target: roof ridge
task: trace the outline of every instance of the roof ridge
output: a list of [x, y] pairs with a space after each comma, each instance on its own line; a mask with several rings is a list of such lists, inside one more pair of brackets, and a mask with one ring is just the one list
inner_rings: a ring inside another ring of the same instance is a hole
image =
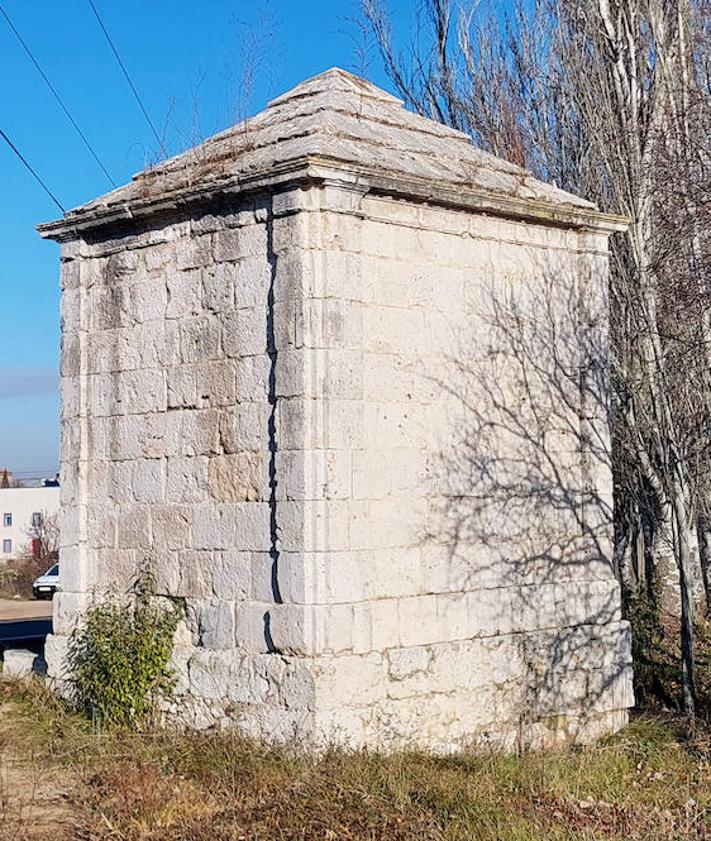
[[297, 99], [332, 90], [337, 90], [343, 93], [351, 93], [388, 103], [402, 105], [403, 101], [365, 79], [339, 67], [335, 66], [303, 81], [267, 103], [266, 109]]

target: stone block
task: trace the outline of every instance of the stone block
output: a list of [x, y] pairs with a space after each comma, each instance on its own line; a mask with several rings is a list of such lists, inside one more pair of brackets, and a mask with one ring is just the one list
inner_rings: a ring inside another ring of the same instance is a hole
[[177, 550], [189, 547], [191, 537], [192, 509], [189, 504], [153, 504], [151, 508], [151, 522], [153, 541], [153, 548], [156, 553], [169, 550]]
[[430, 595], [422, 595], [400, 599], [398, 604], [400, 636], [401, 646], [408, 647], [426, 645], [438, 641], [439, 637], [437, 613], [437, 597]]
[[[149, 567], [154, 578], [156, 593], [166, 596], [182, 596], [184, 592], [181, 584], [181, 570], [179, 554], [176, 550], [170, 549], [163, 543], [156, 540], [154, 535], [154, 544], [149, 563]], [[204, 595], [200, 593], [195, 595]]]
[[238, 404], [263, 401], [267, 401], [270, 395], [271, 362], [266, 355], [239, 358], [236, 362], [236, 378], [235, 382], [236, 394], [236, 400]]
[[286, 450], [278, 456], [278, 472], [280, 480], [277, 491], [278, 498], [294, 500], [348, 499], [351, 495], [352, 457], [350, 451], [298, 450]]
[[179, 365], [167, 369], [167, 392], [168, 408], [203, 408], [225, 406], [233, 406], [235, 402], [235, 363], [231, 360], [216, 361], [193, 365]]
[[281, 594], [281, 583], [278, 574], [283, 566], [280, 559], [267, 552], [254, 552], [252, 553], [245, 553], [251, 569], [251, 587], [249, 595], [256, 602], [268, 603], [277, 600], [277, 593]]
[[273, 709], [277, 709], [278, 695], [288, 667], [282, 659], [278, 658], [257, 655], [243, 657], [233, 665], [233, 679], [228, 689], [228, 698], [233, 702], [240, 705], [243, 711], [250, 708], [254, 709], [256, 705], [268, 705]]
[[[80, 623], [83, 612], [87, 609], [91, 602], [91, 596], [85, 592], [72, 592], [62, 589], [56, 593], [53, 599], [53, 620], [52, 629], [54, 634], [71, 635], [76, 629]], [[63, 588], [69, 583], [63, 579]]]
[[386, 666], [381, 654], [367, 654], [365, 655], [344, 655], [320, 658], [314, 670], [316, 701], [319, 709], [350, 708], [374, 704], [384, 696], [387, 679]]
[[64, 333], [62, 337], [61, 346], [61, 351], [60, 372], [62, 376], [70, 377], [78, 375], [80, 370], [81, 348], [81, 343], [80, 334], [76, 333]]
[[266, 402], [257, 402], [253, 403], [243, 403], [235, 408], [223, 410], [220, 414], [219, 428], [220, 432], [220, 441], [224, 452], [229, 453], [257, 451], [268, 447], [270, 424], [269, 420], [272, 409]]
[[349, 521], [350, 549], [383, 549], [416, 546], [423, 530], [425, 504], [423, 500], [402, 497], [377, 500], [351, 500], [349, 508]]
[[180, 244], [181, 246], [177, 251], [177, 268], [180, 270], [187, 270], [209, 266], [212, 262], [213, 254], [212, 237], [208, 234], [194, 237]]
[[395, 647], [400, 644], [400, 632], [398, 599], [381, 599], [369, 602], [370, 614], [370, 646], [368, 650], [381, 651]]
[[234, 601], [243, 601], [247, 599], [252, 591], [252, 579], [253, 557], [252, 553], [237, 550], [215, 551], [212, 561], [212, 584], [214, 595], [219, 599]]
[[168, 299], [168, 292], [166, 284], [159, 280], [149, 280], [142, 283], [134, 283], [129, 288], [129, 293], [132, 309], [133, 320], [138, 323], [165, 318]]
[[468, 602], [468, 614], [471, 622], [472, 636], [488, 637], [503, 634], [511, 634], [515, 625], [515, 621], [512, 600], [512, 590], [506, 586], [498, 588], [475, 590], [467, 594]]
[[134, 322], [131, 312], [131, 306], [127, 289], [122, 286], [94, 286], [89, 292], [88, 326], [90, 330], [109, 330], [126, 326], [131, 326]]
[[47, 674], [51, 687], [60, 694], [68, 694], [67, 682], [69, 677], [67, 656], [69, 640], [69, 636], [54, 633], [48, 635], [45, 642], [45, 660], [47, 664]]
[[272, 202], [272, 211], [275, 216], [290, 215], [297, 211], [310, 210], [316, 210], [320, 209], [321, 201], [320, 191], [311, 189], [297, 188], [298, 189], [285, 190], [274, 195]]
[[222, 230], [214, 233], [214, 246], [213, 257], [216, 262], [237, 261], [247, 257], [260, 257], [268, 253], [267, 248], [267, 230], [265, 225], [255, 225], [250, 227]]
[[388, 496], [398, 496], [408, 494], [421, 494], [426, 490], [427, 476], [425, 457], [423, 450], [413, 447], [392, 448], [367, 449], [353, 452], [353, 489], [352, 494], [355, 499], [381, 499]]
[[198, 503], [208, 499], [208, 466], [209, 460], [207, 456], [196, 456], [194, 457], [168, 457], [167, 462], [166, 501], [170, 503]]
[[180, 349], [183, 362], [202, 362], [219, 359], [221, 354], [221, 329], [219, 320], [214, 316], [201, 316], [193, 319], [180, 321]]
[[326, 298], [291, 300], [277, 307], [276, 338], [278, 349], [297, 348], [348, 350], [360, 351], [363, 346], [363, 329], [362, 306], [359, 302]]
[[165, 375], [163, 371], [155, 368], [130, 371], [112, 375], [115, 386], [115, 400], [112, 413], [117, 414], [121, 413], [132, 414], [157, 413], [164, 412], [167, 407], [166, 396]]
[[274, 604], [269, 607], [265, 621], [265, 635], [267, 636], [269, 645], [282, 654], [303, 655], [310, 653], [311, 643], [311, 621], [307, 622], [307, 613], [304, 606], [291, 604]]
[[285, 672], [279, 684], [279, 699], [286, 710], [313, 710], [315, 706], [315, 681], [308, 666], [303, 664], [290, 663]]
[[75, 289], [80, 285], [80, 271], [81, 261], [74, 259], [69, 259], [63, 255], [60, 266], [60, 282], [63, 292]]
[[286, 501], [277, 504], [277, 525], [280, 544], [287, 551], [337, 551], [349, 548], [349, 536], [348, 502], [344, 500], [316, 500], [306, 503]]
[[2, 677], [6, 680], [16, 680], [29, 677], [33, 674], [44, 674], [46, 671], [46, 664], [43, 658], [34, 652], [24, 649], [19, 649], [5, 648], [2, 657]]
[[266, 308], [269, 290], [272, 282], [273, 269], [266, 255], [244, 258], [232, 266], [235, 297], [235, 305], [237, 309], [261, 306]]
[[118, 593], [122, 594], [130, 590], [136, 582], [149, 552], [146, 548], [107, 548], [93, 549], [94, 562], [86, 572], [85, 583], [90, 592], [98, 594], [103, 597]]
[[200, 410], [188, 410], [181, 413], [182, 420], [181, 451], [184, 456], [210, 456], [219, 452], [219, 414], [217, 409], [204, 409]]
[[271, 531], [271, 512], [269, 504], [262, 502], [239, 502], [231, 505], [235, 528], [234, 546], [241, 550], [251, 550], [264, 552], [270, 549], [273, 537]]
[[372, 565], [371, 553], [362, 553], [347, 551], [326, 551], [315, 553], [303, 553], [303, 562], [311, 572], [312, 582], [310, 589], [310, 597], [317, 604], [333, 604], [364, 601], [371, 597], [370, 580]]
[[167, 319], [184, 319], [198, 316], [202, 310], [201, 295], [202, 297], [201, 274], [198, 270], [191, 272], [172, 272], [168, 274], [166, 280], [167, 298], [165, 315]]
[[177, 562], [179, 569], [179, 589], [176, 594], [184, 597], [204, 599], [209, 598], [214, 595], [213, 582], [213, 577], [215, 565], [215, 553], [211, 551], [183, 550], [178, 553]]
[[271, 635], [271, 611], [273, 605], [248, 601], [242, 604], [237, 604], [235, 613], [236, 617], [236, 643], [239, 650], [256, 654], [263, 653], [274, 653], [275, 648]]
[[206, 311], [216, 313], [225, 313], [231, 311], [234, 307], [235, 296], [234, 292], [233, 267], [225, 264], [220, 264], [207, 269], [203, 272], [202, 281], [202, 308]]
[[[151, 519], [150, 508], [145, 505], [125, 507], [118, 510], [115, 516], [117, 528], [116, 542], [108, 541], [104, 544], [108, 547], [116, 546], [121, 549], [149, 549], [152, 545]], [[102, 545], [100, 542], [95, 545]]]
[[208, 489], [211, 497], [220, 502], [264, 501], [268, 494], [267, 466], [264, 462], [264, 456], [257, 452], [247, 452], [212, 456], [209, 461], [208, 470]]
[[[118, 525], [120, 518], [118, 510], [107, 506], [88, 505], [85, 513], [86, 531], [91, 534], [93, 545], [98, 548], [114, 548], [117, 544]], [[128, 538], [122, 525], [120, 533], [122, 538]], [[129, 527], [130, 540], [133, 538], [133, 530]]]
[[209, 700], [225, 698], [230, 687], [234, 674], [235, 653], [228, 651], [204, 649], [196, 648], [189, 660], [188, 665], [189, 685], [192, 692], [199, 698]]
[[340, 654], [354, 650], [354, 635], [356, 631], [355, 617], [360, 605], [340, 604], [334, 605], [318, 605], [307, 609], [311, 615], [312, 635], [312, 645], [314, 653], [321, 654]]
[[192, 600], [191, 604], [197, 615], [200, 638], [200, 643], [207, 649], [233, 649], [235, 645], [235, 607], [233, 602], [213, 599], [208, 601], [198, 601]]
[[223, 322], [223, 348], [226, 355], [231, 358], [240, 358], [259, 355], [267, 353], [268, 337], [268, 317], [267, 310], [262, 306], [242, 308], [225, 316]]
[[197, 549], [232, 549], [236, 547], [235, 538], [235, 506], [230, 504], [221, 504], [209, 503], [194, 506], [192, 512], [193, 523], [192, 530], [193, 546]]
[[368, 434], [365, 426], [363, 402], [357, 399], [329, 399], [314, 402], [306, 416], [307, 424], [305, 431], [305, 447], [310, 448], [323, 447], [327, 449], [361, 449], [365, 447]]

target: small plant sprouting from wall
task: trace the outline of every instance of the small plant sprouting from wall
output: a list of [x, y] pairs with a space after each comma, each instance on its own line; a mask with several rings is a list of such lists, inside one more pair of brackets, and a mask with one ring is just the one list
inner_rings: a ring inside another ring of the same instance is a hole
[[159, 701], [170, 698], [175, 688], [175, 677], [170, 665], [174, 636], [183, 611], [181, 604], [156, 599], [150, 575], [142, 574], [134, 589], [135, 596], [127, 603], [110, 600], [92, 605], [84, 615], [81, 624], [72, 635], [68, 657], [72, 694], [77, 707], [99, 724], [119, 727], [142, 727], [156, 721]]

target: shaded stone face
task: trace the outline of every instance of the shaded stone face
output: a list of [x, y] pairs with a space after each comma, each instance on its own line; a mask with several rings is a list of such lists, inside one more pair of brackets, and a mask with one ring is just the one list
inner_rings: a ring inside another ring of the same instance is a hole
[[[590, 739], [624, 724], [631, 697], [629, 638], [610, 561], [610, 474], [605, 422], [607, 237], [612, 224], [585, 204], [473, 149], [461, 136], [402, 111], [391, 97], [340, 71], [331, 71], [277, 101], [251, 122], [250, 144], [239, 134], [208, 142], [201, 155], [240, 139], [229, 166], [252, 186], [193, 189], [191, 201], [155, 217], [134, 184], [68, 218], [63, 244], [62, 579], [47, 656], [51, 675], [61, 679], [67, 636], [93, 593], [125, 592], [143, 566], [152, 569], [160, 595], [185, 597], [188, 614], [175, 642], [180, 701], [172, 712], [197, 727], [229, 723], [276, 740], [290, 738], [389, 746], [416, 743], [443, 751], [482, 740], [506, 747]], [[311, 120], [303, 154], [341, 116], [364, 150], [362, 159], [328, 172], [311, 163], [290, 180], [272, 172], [260, 185], [254, 156], [274, 156], [277, 135]], [[492, 194], [462, 190], [456, 210], [417, 169], [430, 143], [432, 176], [450, 143], [453, 159], [476, 163]], [[410, 150], [409, 172], [363, 174], [374, 144]], [[149, 197], [183, 190], [184, 171], [170, 161], [151, 175]], [[110, 220], [122, 199], [137, 212], [130, 226]], [[363, 119], [350, 120], [354, 96]], [[185, 167], [205, 159], [188, 152]]]

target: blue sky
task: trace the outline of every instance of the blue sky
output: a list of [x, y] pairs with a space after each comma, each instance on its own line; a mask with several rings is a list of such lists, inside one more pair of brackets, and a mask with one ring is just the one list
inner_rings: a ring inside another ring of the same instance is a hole
[[[112, 0], [94, 0], [160, 134], [164, 134], [170, 155], [262, 108], [270, 97], [335, 64], [358, 71], [357, 30], [350, 20], [355, 14], [355, 0], [200, 0]], [[38, 239], [36, 224], [59, 216], [56, 208], [4, 144], [0, 143], [0, 187], [4, 201], [0, 205], [0, 294], [0, 463], [22, 473], [51, 473], [57, 469], [58, 437], [57, 370], [59, 349], [58, 246]], [[49, 3], [44, 0], [2, 0], [2, 5], [118, 185], [159, 156], [157, 144], [105, 42], [86, 0]], [[81, 142], [5, 22], [0, 17], [0, 74], [5, 81], [0, 124], [66, 208], [73, 207], [109, 190], [111, 185]], [[374, 54], [368, 64], [368, 75], [375, 83], [388, 86]], [[412, 2], [399, 0], [391, 4], [403, 17]], [[247, 88], [239, 82], [251, 67], [255, 83]]]

